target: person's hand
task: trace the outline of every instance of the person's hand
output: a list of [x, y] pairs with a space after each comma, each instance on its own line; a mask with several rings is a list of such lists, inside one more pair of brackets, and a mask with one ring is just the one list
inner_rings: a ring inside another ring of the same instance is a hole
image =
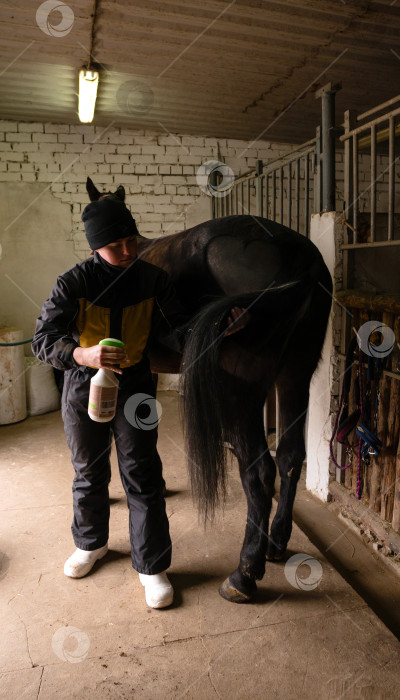
[[250, 319], [250, 315], [246, 309], [238, 307], [233, 307], [228, 318], [228, 327], [224, 335], [227, 336], [231, 335], [237, 332], [243, 328], [247, 324]]
[[122, 374], [122, 370], [118, 367], [122, 363], [129, 362], [129, 358], [128, 358], [124, 348], [102, 345], [96, 345], [86, 348], [79, 347], [74, 350], [73, 355], [75, 362], [80, 365], [109, 369], [117, 373]]

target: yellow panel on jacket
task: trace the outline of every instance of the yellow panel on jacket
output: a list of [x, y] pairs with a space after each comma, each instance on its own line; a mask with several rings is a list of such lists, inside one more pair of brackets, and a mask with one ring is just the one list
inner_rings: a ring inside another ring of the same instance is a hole
[[129, 363], [121, 364], [122, 368], [136, 364], [142, 359], [144, 350], [146, 346], [150, 332], [151, 326], [154, 302], [154, 297], [130, 306], [123, 308], [122, 325], [122, 340], [125, 344], [125, 348], [130, 361]]
[[[133, 305], [123, 308], [121, 331], [121, 339], [124, 343], [130, 362], [119, 365], [123, 368], [136, 364], [141, 360], [150, 334], [154, 302], [154, 298], [150, 298]], [[110, 336], [110, 321], [111, 309], [97, 306], [85, 299], [79, 299], [79, 311], [76, 324], [80, 337], [80, 346], [86, 348], [98, 344], [101, 340]]]
[[104, 338], [110, 337], [110, 309], [97, 306], [86, 299], [79, 299], [79, 312], [76, 324], [80, 337], [80, 346], [84, 348], [90, 347], [99, 343]]

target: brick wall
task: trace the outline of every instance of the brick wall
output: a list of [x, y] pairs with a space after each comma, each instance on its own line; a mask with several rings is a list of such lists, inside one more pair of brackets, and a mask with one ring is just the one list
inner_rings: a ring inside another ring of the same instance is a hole
[[226, 162], [236, 175], [254, 167], [257, 159], [270, 160], [292, 149], [289, 145], [258, 141], [249, 148], [245, 141], [197, 137], [188, 135], [160, 134], [125, 129], [61, 124], [0, 121], [0, 182], [43, 183], [43, 190], [49, 190], [53, 195], [71, 206], [72, 230], [75, 251], [80, 258], [87, 257], [88, 251], [81, 220], [81, 213], [88, 200], [85, 187], [86, 177], [90, 176], [100, 190], [113, 190], [120, 184], [124, 185], [127, 195], [127, 202], [142, 234], [151, 237], [178, 232], [192, 225], [193, 211], [201, 204], [201, 221], [211, 217], [209, 197], [202, 192], [197, 183], [196, 173], [201, 164], [212, 159]]

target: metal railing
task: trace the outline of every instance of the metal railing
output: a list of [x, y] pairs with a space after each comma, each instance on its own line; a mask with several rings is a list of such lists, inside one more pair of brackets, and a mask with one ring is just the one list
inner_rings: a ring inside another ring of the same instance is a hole
[[[244, 214], [268, 218], [283, 224], [307, 236], [309, 235], [310, 221], [310, 214], [313, 209], [319, 211], [321, 191], [320, 182], [320, 140], [318, 127], [317, 136], [289, 153], [265, 163], [259, 159], [255, 168], [238, 177], [225, 188], [226, 196], [212, 197], [212, 218]], [[275, 425], [272, 427], [268, 412], [268, 402], [264, 408], [264, 423], [267, 440], [274, 440], [270, 433], [274, 433], [275, 444], [271, 449], [271, 454], [275, 456], [281, 435], [279, 404], [278, 394], [275, 390]], [[219, 189], [219, 195], [224, 191]]]
[[[313, 208], [319, 210], [320, 189], [318, 179], [319, 172], [317, 154], [319, 140], [317, 136], [289, 153], [267, 162], [258, 160], [256, 167], [240, 176], [227, 188], [225, 196], [213, 198], [213, 218], [234, 215], [247, 214], [268, 218], [283, 224], [305, 235], [309, 235], [310, 213]], [[319, 200], [316, 208], [313, 199]]]
[[[342, 290], [357, 288], [360, 283], [359, 273], [369, 265], [369, 269], [375, 269], [375, 258], [368, 257], [368, 250], [392, 247], [391, 258], [395, 260], [399, 254], [400, 238], [400, 178], [398, 179], [396, 200], [396, 167], [399, 175], [399, 157], [395, 154], [396, 138], [400, 136], [400, 95], [391, 99], [357, 116], [353, 111], [347, 110], [344, 115], [344, 132], [339, 138], [344, 144], [344, 216], [346, 227], [344, 242], [341, 246], [343, 252], [342, 265]], [[353, 313], [342, 311], [342, 321], [339, 360], [344, 371], [344, 357], [352, 335]], [[345, 475], [343, 471], [336, 469], [336, 480], [340, 483], [345, 483]], [[382, 279], [382, 270], [374, 281], [379, 278], [384, 290], [386, 283], [393, 284], [393, 280]], [[338, 444], [338, 458], [344, 463], [344, 448]], [[391, 378], [399, 378], [392, 373]]]
[[[344, 183], [345, 217], [347, 226], [350, 231], [344, 247], [395, 245], [400, 243], [400, 231], [395, 235], [395, 216], [400, 213], [400, 196], [396, 202], [396, 169], [400, 156], [395, 156], [395, 140], [400, 134], [400, 106], [391, 109], [384, 114], [366, 122], [367, 118], [400, 102], [400, 95], [357, 116], [351, 110], [345, 111], [344, 124], [345, 133], [339, 138], [344, 144]], [[361, 185], [359, 176], [362, 159], [370, 158], [370, 174], [369, 181]], [[378, 194], [384, 202], [383, 211], [386, 221], [380, 215], [381, 223], [387, 225], [377, 228]], [[361, 204], [369, 216], [360, 216]]]

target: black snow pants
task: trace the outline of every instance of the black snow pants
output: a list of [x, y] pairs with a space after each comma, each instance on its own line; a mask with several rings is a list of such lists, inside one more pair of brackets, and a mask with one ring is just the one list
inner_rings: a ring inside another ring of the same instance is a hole
[[163, 493], [162, 465], [157, 450], [157, 425], [149, 429], [141, 429], [133, 426], [124, 416], [124, 407], [127, 400], [134, 395], [141, 393], [155, 398], [154, 389], [148, 361], [144, 360], [133, 367], [125, 369], [122, 375], [118, 375], [120, 384], [116, 415], [112, 421], [103, 423], [92, 421], [87, 412], [90, 380], [97, 370], [81, 367], [66, 371], [63, 391], [62, 412], [67, 440], [75, 473], [73, 485], [73, 502], [74, 516], [71, 529], [76, 546], [81, 549], [90, 551], [104, 546], [108, 541], [110, 512], [108, 486], [111, 474], [110, 455], [112, 440], [114, 435], [121, 480], [127, 496], [129, 511], [129, 526], [133, 569], [145, 574], [156, 574], [168, 569], [171, 561], [171, 543]]

